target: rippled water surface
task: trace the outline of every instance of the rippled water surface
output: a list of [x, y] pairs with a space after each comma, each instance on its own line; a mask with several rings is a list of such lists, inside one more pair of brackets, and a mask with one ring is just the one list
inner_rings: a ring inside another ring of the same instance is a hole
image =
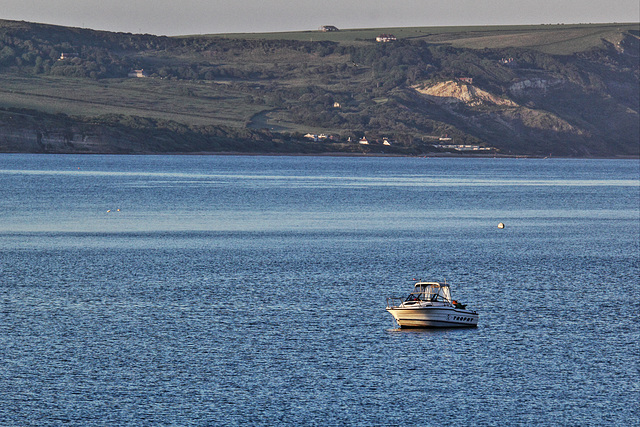
[[[152, 156], [56, 156], [0, 155], [0, 425], [120, 425], [124, 424], [229, 425], [635, 425], [639, 424], [640, 202], [640, 162], [633, 160], [575, 160]], [[385, 308], [385, 297], [406, 294], [414, 278], [449, 280], [453, 296], [481, 314], [478, 328], [454, 330], [397, 330]]]

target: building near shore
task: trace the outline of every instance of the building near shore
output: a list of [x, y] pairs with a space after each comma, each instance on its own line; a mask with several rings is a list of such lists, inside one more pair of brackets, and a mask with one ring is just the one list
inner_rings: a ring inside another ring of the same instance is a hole
[[484, 147], [476, 145], [462, 145], [447, 144], [443, 145], [433, 145], [433, 147], [440, 149], [460, 151], [466, 151], [464, 152], [473, 151], [490, 151], [495, 149], [492, 147]]

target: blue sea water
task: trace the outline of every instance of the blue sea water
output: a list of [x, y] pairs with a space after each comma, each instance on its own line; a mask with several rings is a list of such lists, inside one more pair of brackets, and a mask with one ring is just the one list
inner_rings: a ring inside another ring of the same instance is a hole
[[[0, 425], [639, 425], [640, 384], [640, 163], [636, 160], [573, 160], [199, 156], [98, 156], [1, 154], [0, 167]], [[481, 314], [477, 329], [398, 330], [385, 309], [385, 297], [407, 294], [414, 279], [448, 279], [454, 297]]]

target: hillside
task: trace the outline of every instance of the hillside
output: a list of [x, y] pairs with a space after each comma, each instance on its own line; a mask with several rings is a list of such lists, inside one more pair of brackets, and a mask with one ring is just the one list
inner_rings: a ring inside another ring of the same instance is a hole
[[[258, 34], [239, 34], [172, 37], [109, 32], [0, 20], [0, 152], [154, 153], [191, 152], [315, 153], [330, 152], [405, 154], [460, 153], [454, 144], [486, 149], [475, 152], [510, 155], [599, 156], [639, 156], [640, 24], [623, 24], [472, 27], [398, 28]], [[397, 40], [385, 44], [374, 41], [379, 34], [393, 34]], [[132, 70], [142, 70], [143, 77], [128, 77]], [[314, 140], [306, 135], [330, 135]], [[369, 144], [357, 143], [364, 136]]]

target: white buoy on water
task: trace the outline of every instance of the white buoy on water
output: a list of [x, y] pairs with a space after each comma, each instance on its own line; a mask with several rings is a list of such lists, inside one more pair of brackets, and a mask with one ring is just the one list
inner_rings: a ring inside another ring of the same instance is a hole
[[501, 229], [505, 228], [504, 222], [503, 224], [502, 222], [498, 224], [498, 228]]

